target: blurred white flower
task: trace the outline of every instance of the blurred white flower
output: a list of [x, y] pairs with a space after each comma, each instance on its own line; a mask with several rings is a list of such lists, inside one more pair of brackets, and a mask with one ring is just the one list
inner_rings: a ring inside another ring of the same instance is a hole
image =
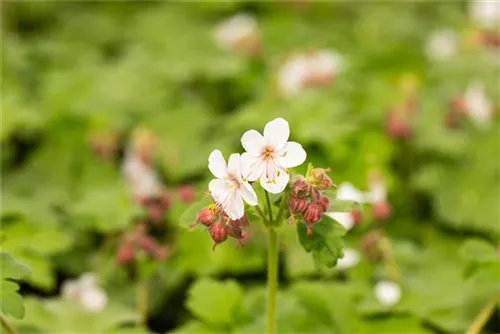
[[487, 126], [492, 116], [493, 112], [492, 106], [490, 101], [485, 94], [483, 84], [476, 81], [469, 84], [466, 91], [464, 99], [466, 112], [470, 119], [479, 127], [483, 127]]
[[500, 26], [500, 4], [497, 0], [489, 1], [469, 1], [469, 13], [472, 20], [479, 26], [483, 28], [496, 28]]
[[350, 248], [345, 248], [344, 251], [344, 257], [340, 259], [338, 259], [336, 266], [337, 269], [344, 270], [349, 269], [355, 266], [359, 263], [360, 259], [360, 257], [359, 252], [354, 249]]
[[218, 45], [222, 48], [228, 50], [236, 50], [250, 53], [253, 51], [257, 51], [253, 49], [258, 47], [259, 40], [258, 33], [258, 28], [256, 20], [248, 14], [241, 13], [233, 16], [219, 23], [214, 30], [213, 35]]
[[283, 95], [287, 97], [295, 95], [308, 87], [328, 84], [332, 80], [334, 76], [341, 72], [345, 68], [343, 57], [336, 53], [330, 50], [319, 50], [301, 54], [296, 54], [289, 59], [280, 69], [278, 73], [278, 83], [280, 91]]
[[240, 219], [244, 214], [244, 201], [253, 206], [258, 204], [257, 196], [249, 183], [242, 180], [241, 173], [241, 158], [239, 154], [232, 154], [227, 164], [220, 150], [215, 150], [209, 155], [208, 164], [209, 169], [216, 178], [209, 182], [209, 189], [212, 196], [216, 202], [232, 220]]
[[97, 277], [92, 273], [86, 273], [76, 280], [66, 280], [62, 285], [62, 298], [79, 302], [88, 312], [100, 312], [108, 305], [108, 297], [105, 291], [97, 285]]
[[387, 188], [385, 183], [378, 179], [377, 179], [369, 183], [370, 184], [369, 191], [364, 195], [365, 201], [372, 204], [377, 203], [385, 202], [387, 199]]
[[255, 130], [250, 130], [244, 133], [240, 141], [246, 152], [242, 154], [242, 176], [249, 181], [255, 181], [260, 178], [260, 183], [264, 189], [270, 193], [279, 193], [283, 191], [288, 183], [289, 179], [289, 175], [288, 168], [299, 166], [306, 160], [306, 152], [299, 143], [288, 141], [290, 132], [288, 122], [282, 118], [277, 118], [267, 123], [264, 129], [263, 135]]
[[149, 165], [144, 162], [137, 154], [134, 154], [131, 150], [126, 153], [122, 168], [124, 174], [130, 191], [135, 198], [144, 199], [160, 196], [163, 188], [163, 186], [156, 171]]
[[447, 29], [448, 30], [440, 30], [435, 32], [428, 38], [426, 46], [426, 53], [429, 59], [436, 61], [443, 61], [448, 59], [453, 56], [456, 52], [458, 47], [458, 38], [455, 32], [451, 30]]
[[[352, 201], [362, 204], [366, 202], [366, 195], [351, 184], [352, 183], [345, 182], [340, 185], [337, 190], [337, 199], [341, 200]], [[355, 217], [352, 212], [329, 212], [324, 213], [341, 224], [346, 230], [351, 230], [355, 223]]]
[[399, 285], [391, 281], [379, 281], [375, 286], [374, 290], [375, 296], [379, 303], [385, 306], [392, 306], [396, 304], [400, 301], [401, 297], [401, 290]]

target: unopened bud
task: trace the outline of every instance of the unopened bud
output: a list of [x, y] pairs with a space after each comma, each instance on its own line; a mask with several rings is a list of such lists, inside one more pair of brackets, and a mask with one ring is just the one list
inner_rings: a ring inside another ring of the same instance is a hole
[[237, 221], [230, 221], [228, 225], [226, 227], [227, 234], [231, 237], [235, 239], [240, 240], [242, 237], [242, 229], [239, 225], [239, 222]]
[[387, 201], [382, 201], [384, 202], [373, 203], [372, 208], [373, 214], [377, 220], [382, 221], [383, 221], [389, 218], [391, 214], [392, 210], [392, 208], [389, 202]]
[[138, 241], [138, 246], [147, 253], [149, 254], [153, 254], [155, 251], [157, 247], [157, 244], [155, 240], [151, 237], [147, 235], [144, 235], [140, 237]]
[[387, 134], [391, 137], [395, 139], [404, 140], [409, 138], [411, 134], [410, 126], [408, 120], [399, 115], [393, 114], [395, 113], [390, 113], [386, 120], [386, 128]]
[[181, 185], [177, 190], [177, 192], [182, 202], [186, 203], [190, 203], [194, 201], [195, 197], [195, 193], [193, 187], [190, 185]]
[[131, 246], [127, 245], [124, 245], [120, 246], [116, 255], [117, 260], [121, 265], [125, 265], [129, 263], [133, 260], [134, 256], [133, 248]]
[[353, 218], [353, 223], [354, 225], [358, 224], [361, 220], [362, 219], [362, 215], [361, 211], [357, 208], [353, 208], [351, 212], [352, 220]]
[[212, 225], [217, 219], [217, 216], [214, 210], [208, 207], [202, 209], [198, 212], [197, 219], [197, 223], [201, 224], [208, 227]]
[[289, 208], [291, 213], [294, 214], [301, 214], [305, 212], [308, 206], [308, 204], [307, 199], [293, 196], [289, 198]]
[[317, 203], [321, 208], [323, 211], [324, 212], [328, 211], [330, 205], [330, 201], [328, 197], [326, 196], [320, 196], [317, 202]]
[[227, 232], [225, 224], [222, 222], [212, 224], [209, 228], [209, 233], [211, 237], [215, 243], [215, 245], [219, 244], [223, 242], [227, 239]]
[[333, 183], [331, 179], [326, 174], [323, 179], [319, 182], [318, 187], [318, 188], [322, 190], [326, 190], [330, 188], [331, 187]]
[[318, 183], [322, 181], [325, 175], [325, 170], [321, 168], [313, 168], [311, 172], [311, 177]]
[[297, 197], [306, 197], [308, 193], [309, 189], [309, 185], [305, 179], [304, 177], [300, 176], [293, 181], [291, 186], [292, 192], [293, 195]]
[[308, 226], [312, 225], [319, 221], [323, 212], [321, 206], [315, 203], [310, 203], [312, 204], [309, 204], [306, 210], [303, 215], [305, 221]]

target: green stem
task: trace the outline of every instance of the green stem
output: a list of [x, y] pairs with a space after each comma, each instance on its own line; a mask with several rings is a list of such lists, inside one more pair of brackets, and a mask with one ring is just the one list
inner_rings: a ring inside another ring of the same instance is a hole
[[276, 222], [278, 225], [281, 223], [283, 213], [284, 213], [288, 203], [288, 195], [283, 195], [281, 199], [280, 207], [277, 215]]
[[272, 208], [269, 194], [266, 190], [265, 195], [266, 193], [266, 199], [268, 208], [269, 220], [269, 224], [272, 226], [274, 223], [273, 219]]
[[2, 315], [0, 315], [0, 320], [1, 328], [5, 329], [6, 333], [11, 334], [15, 334], [16, 332], [12, 326], [10, 326], [10, 325]]
[[485, 325], [495, 309], [495, 307], [499, 300], [500, 296], [498, 295], [494, 295], [493, 297], [488, 303], [480, 312], [476, 317], [471, 325], [466, 332], [466, 334], [479, 334], [484, 326]]
[[262, 218], [265, 225], [268, 225], [269, 224], [267, 218], [266, 218], [264, 213], [260, 206], [259, 205], [255, 206], [257, 211], [257, 212], [261, 218]]
[[140, 326], [145, 326], [147, 321], [148, 309], [148, 295], [147, 282], [142, 281], [138, 281], [140, 282], [137, 282], [136, 293], [136, 306], [138, 314], [138, 323], [136, 323]]
[[272, 334], [275, 332], [276, 316], [276, 296], [278, 285], [278, 235], [275, 229], [271, 228], [268, 228], [268, 251], [267, 286], [267, 301], [266, 324], [266, 334]]

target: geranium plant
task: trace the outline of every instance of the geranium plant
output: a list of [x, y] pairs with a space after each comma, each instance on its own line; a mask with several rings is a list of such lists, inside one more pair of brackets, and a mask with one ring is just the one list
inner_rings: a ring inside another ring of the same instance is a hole
[[262, 223], [266, 228], [268, 236], [267, 291], [266, 333], [275, 333], [276, 297], [278, 282], [279, 232], [283, 225], [297, 225], [298, 237], [306, 252], [312, 252], [315, 263], [319, 266], [333, 267], [339, 258], [343, 257], [341, 236], [345, 234], [344, 227], [323, 213], [331, 210], [340, 211], [348, 209], [352, 203], [335, 199], [333, 190], [335, 186], [327, 173], [331, 169], [314, 168], [309, 164], [306, 175], [294, 175], [291, 168], [302, 165], [306, 160], [307, 155], [301, 144], [289, 140], [290, 131], [288, 122], [281, 117], [267, 123], [262, 134], [255, 130], [248, 130], [241, 136], [241, 143], [246, 152], [242, 154], [235, 153], [230, 155], [227, 164], [221, 151], [216, 149], [208, 157], [208, 167], [215, 178], [209, 182], [208, 188], [212, 203], [205, 205], [195, 204], [186, 214], [192, 216], [196, 210], [196, 224], [206, 227], [214, 243], [214, 248], [231, 237], [243, 244], [248, 224]]

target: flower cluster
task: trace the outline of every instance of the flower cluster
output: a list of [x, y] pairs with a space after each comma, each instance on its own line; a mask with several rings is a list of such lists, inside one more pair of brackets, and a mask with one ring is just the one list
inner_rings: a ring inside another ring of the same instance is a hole
[[86, 273], [77, 279], [64, 281], [61, 288], [61, 293], [63, 299], [76, 301], [80, 303], [87, 312], [100, 312], [108, 305], [108, 297], [105, 290], [98, 286], [95, 274], [91, 273]]
[[329, 177], [326, 173], [330, 170], [326, 169], [316, 168], [311, 170], [310, 175], [306, 178], [302, 176], [297, 177], [292, 183], [291, 189], [292, 189], [291, 195], [289, 201], [289, 207], [292, 219], [293, 219], [294, 215], [301, 215], [307, 228], [307, 233], [310, 237], [312, 234], [312, 226], [319, 221], [323, 213], [327, 211], [330, 205], [330, 201], [328, 197], [322, 194], [321, 191], [327, 190], [334, 185]]
[[452, 128], [458, 126], [459, 122], [463, 116], [468, 117], [478, 128], [487, 128], [489, 124], [494, 112], [492, 103], [486, 95], [484, 89], [482, 82], [474, 81], [469, 84], [463, 96], [455, 98], [452, 102], [448, 113], [446, 116], [447, 125]]
[[280, 117], [267, 123], [262, 134], [253, 129], [245, 132], [240, 141], [245, 150], [243, 154], [232, 153], [227, 162], [219, 150], [214, 150], [208, 157], [208, 168], [215, 177], [209, 184], [209, 190], [215, 204], [201, 210], [198, 215], [198, 223], [207, 227], [213, 240], [218, 244], [226, 240], [228, 235], [240, 240], [243, 234], [243, 229], [247, 222], [244, 216], [245, 202], [252, 207], [258, 205], [258, 199], [251, 183], [258, 180], [263, 189], [270, 193], [277, 194], [283, 192], [290, 180], [289, 169], [303, 163], [306, 157], [306, 153], [300, 144], [288, 140], [290, 133], [288, 122]]
[[140, 223], [135, 226], [133, 230], [129, 231], [123, 235], [120, 245], [116, 254], [116, 258], [120, 264], [125, 265], [132, 263], [137, 256], [137, 255], [141, 253], [158, 260], [162, 260], [166, 258], [168, 254], [168, 250], [167, 246], [162, 246], [151, 236], [148, 233], [147, 225], [143, 223]]
[[302, 91], [307, 88], [312, 87], [322, 86], [330, 83], [336, 75], [342, 71], [345, 67], [343, 57], [334, 52], [329, 50], [314, 50], [307, 53], [293, 55], [280, 69], [278, 75], [278, 80], [280, 92], [285, 96], [292, 96]]

